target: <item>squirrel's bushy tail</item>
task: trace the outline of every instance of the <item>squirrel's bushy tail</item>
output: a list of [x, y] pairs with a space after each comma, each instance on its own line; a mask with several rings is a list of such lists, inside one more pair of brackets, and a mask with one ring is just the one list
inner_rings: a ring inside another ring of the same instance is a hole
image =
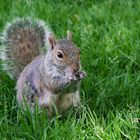
[[49, 30], [48, 29], [42, 21], [28, 18], [24, 18], [20, 19], [16, 19], [7, 25], [3, 33], [1, 41], [2, 41], [2, 46], [3, 58], [1, 59], [5, 59], [7, 60], [5, 61], [9, 63], [4, 65], [6, 65], [6, 68], [12, 77], [17, 78], [27, 64], [28, 64], [37, 56], [41, 54], [41, 50], [44, 48], [45, 48], [48, 32], [49, 34]]

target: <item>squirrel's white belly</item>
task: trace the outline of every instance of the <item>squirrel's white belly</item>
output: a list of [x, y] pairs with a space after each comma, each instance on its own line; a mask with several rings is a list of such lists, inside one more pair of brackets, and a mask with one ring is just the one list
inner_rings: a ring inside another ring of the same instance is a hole
[[65, 93], [61, 94], [55, 95], [47, 91], [45, 93], [43, 96], [39, 97], [39, 100], [38, 101], [40, 106], [48, 108], [48, 111], [50, 112], [48, 112], [50, 115], [54, 113], [57, 113], [61, 115], [62, 114], [66, 112], [64, 111], [67, 111], [70, 107], [74, 106], [78, 106], [80, 102], [79, 90], [78, 90], [74, 93], [69, 93], [63, 94]]

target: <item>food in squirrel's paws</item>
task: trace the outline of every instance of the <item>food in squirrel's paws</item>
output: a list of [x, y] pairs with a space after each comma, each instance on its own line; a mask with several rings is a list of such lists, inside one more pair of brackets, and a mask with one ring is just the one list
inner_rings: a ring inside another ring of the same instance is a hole
[[80, 71], [76, 73], [75, 76], [78, 80], [81, 80], [86, 77], [86, 73], [84, 71]]

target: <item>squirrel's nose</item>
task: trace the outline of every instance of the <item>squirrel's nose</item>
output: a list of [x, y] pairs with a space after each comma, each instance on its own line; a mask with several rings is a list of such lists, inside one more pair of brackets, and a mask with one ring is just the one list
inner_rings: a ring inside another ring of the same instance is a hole
[[73, 72], [74, 74], [78, 72], [78, 69], [73, 69]]
[[72, 70], [73, 74], [75, 74], [79, 71], [79, 67], [73, 67]]

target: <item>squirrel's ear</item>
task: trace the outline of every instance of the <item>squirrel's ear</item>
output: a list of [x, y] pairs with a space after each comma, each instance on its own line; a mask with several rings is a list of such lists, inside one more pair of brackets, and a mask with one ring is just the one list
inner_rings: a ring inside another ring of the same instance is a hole
[[67, 31], [67, 38], [68, 40], [72, 40], [72, 32], [68, 30]]
[[53, 34], [51, 32], [49, 35], [49, 42], [51, 46], [51, 51], [53, 49], [57, 42], [57, 41]]

